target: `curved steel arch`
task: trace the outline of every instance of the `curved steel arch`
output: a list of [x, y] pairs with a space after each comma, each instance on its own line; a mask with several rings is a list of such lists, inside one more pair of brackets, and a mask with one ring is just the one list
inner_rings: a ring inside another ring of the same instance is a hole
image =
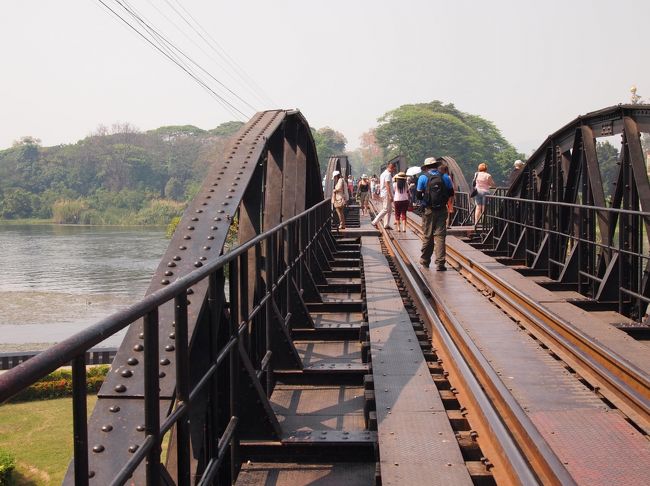
[[[239, 245], [263, 231], [272, 228], [322, 201], [323, 195], [315, 146], [308, 124], [299, 111], [274, 110], [257, 113], [232, 139], [222, 155], [213, 164], [198, 194], [186, 209], [146, 293], [151, 294], [225, 253], [229, 233], [236, 221]], [[110, 373], [98, 394], [98, 400], [88, 423], [89, 455], [92, 484], [109, 484], [121, 466], [131, 457], [141, 441], [144, 419], [143, 398], [145, 391], [144, 367], [138, 358], [142, 355], [143, 323], [141, 319], [130, 326], [115, 358]], [[191, 362], [190, 377], [198, 376], [209, 365], [206, 361], [211, 337], [210, 326], [227, 319], [223, 287], [219, 295], [209, 294], [207, 281], [203, 280], [188, 291], [188, 328]], [[160, 417], [164, 418], [173, 412], [177, 382], [175, 364], [175, 307], [173, 301], [159, 307], [159, 333]], [[205, 465], [204, 450], [213, 439], [204, 436], [203, 426], [210, 420], [206, 403], [202, 408], [193, 408], [191, 417], [192, 469], [197, 475]], [[281, 303], [283, 315], [307, 318], [301, 291], [291, 280], [287, 285], [287, 299]], [[262, 387], [258, 385], [248, 392], [259, 405], [262, 414], [271, 410]], [[269, 438], [279, 434], [279, 425], [270, 418], [259, 430], [263, 437]], [[263, 249], [258, 249], [248, 256], [250, 269], [268, 257]], [[249, 275], [248, 289], [239, 301], [256, 299], [256, 280]], [[290, 350], [281, 358], [296, 367], [300, 366], [299, 357]], [[135, 484], [144, 484], [145, 465], [141, 464], [133, 477]], [[274, 241], [280, 255], [287, 252], [286, 242]], [[169, 459], [174, 462], [175, 435], [171, 435]], [[71, 463], [65, 482], [72, 485], [74, 471]], [[251, 351], [250, 360], [258, 364], [264, 358]], [[287, 234], [286, 241], [304, 236]], [[314, 283], [300, 282], [309, 290]], [[216, 419], [227, 423], [227, 416]], [[243, 428], [244, 437], [250, 430]], [[118, 424], [107, 429], [106, 424]], [[261, 338], [253, 334], [251, 340]]]
[[470, 193], [471, 189], [460, 167], [453, 157], [448, 156], [444, 156], [437, 159], [437, 160], [441, 160], [447, 165], [449, 169], [449, 173], [454, 181], [454, 188], [456, 192]]
[[[494, 198], [496, 220], [490, 236], [496, 239], [496, 250], [505, 252], [512, 258], [522, 259], [531, 267], [566, 285], [571, 286], [600, 303], [616, 303], [619, 312], [638, 320], [642, 319], [650, 299], [650, 264], [646, 252], [650, 242], [650, 184], [640, 138], [640, 132], [650, 132], [650, 105], [618, 105], [586, 114], [577, 118], [549, 136], [533, 154], [507, 191], [506, 198]], [[613, 182], [614, 190], [608, 198], [597, 153], [597, 138], [621, 135], [618, 169]]]

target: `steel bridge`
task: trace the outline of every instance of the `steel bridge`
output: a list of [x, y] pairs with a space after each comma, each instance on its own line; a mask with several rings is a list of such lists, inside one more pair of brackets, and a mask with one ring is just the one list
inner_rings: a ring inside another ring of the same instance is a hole
[[[648, 342], [650, 187], [639, 133], [650, 132], [650, 108], [640, 105], [620, 105], [581, 116], [546, 139], [511, 185], [488, 197], [486, 213], [475, 223], [469, 185], [455, 160], [443, 156], [456, 182], [455, 211], [447, 239], [447, 273], [419, 267], [421, 216], [411, 212], [405, 234], [373, 228], [354, 202], [347, 209], [347, 230], [337, 232], [329, 200], [334, 170], [352, 174], [346, 156], [330, 157], [323, 184], [310, 128], [298, 110], [258, 112], [241, 130], [213, 166], [196, 198], [189, 204], [142, 301], [107, 318], [0, 375], [0, 403], [59, 367], [71, 364], [73, 375], [74, 454], [64, 484], [206, 485], [211, 484], [263, 485], [644, 484], [650, 474], [650, 356]], [[87, 352], [107, 337], [127, 327], [126, 334], [88, 420], [86, 405]], [[607, 198], [596, 150], [598, 137], [622, 137], [614, 192]]]

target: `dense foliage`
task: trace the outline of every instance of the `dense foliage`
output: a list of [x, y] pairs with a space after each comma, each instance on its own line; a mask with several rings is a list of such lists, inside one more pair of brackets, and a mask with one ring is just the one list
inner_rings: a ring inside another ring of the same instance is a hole
[[378, 145], [384, 150], [386, 160], [398, 154], [406, 155], [409, 165], [419, 165], [426, 157], [447, 155], [455, 158], [462, 168], [467, 178], [471, 178], [479, 163], [486, 162], [497, 184], [505, 182], [510, 174], [514, 160], [524, 158], [502, 135], [493, 123], [479, 116], [461, 112], [452, 104], [444, 104], [438, 100], [427, 103], [403, 105], [385, 114], [378, 120], [379, 124], [374, 133]]
[[327, 164], [330, 156], [343, 155], [345, 152], [347, 141], [343, 134], [329, 127], [324, 127], [317, 130], [311, 129], [315, 144], [320, 167], [321, 173], [325, 172], [327, 168]]
[[[36, 400], [51, 399], [63, 397], [72, 396], [72, 373], [70, 369], [62, 368], [51, 373], [37, 382], [24, 389], [11, 399], [12, 402], [20, 402]], [[109, 364], [87, 367], [86, 388], [88, 393], [96, 393], [100, 388], [110, 368]]]
[[104, 128], [74, 144], [43, 148], [37, 138], [25, 137], [8, 149], [0, 151], [0, 218], [54, 218], [57, 222], [101, 224], [166, 224], [174, 216], [182, 212], [184, 202], [195, 193], [212, 160], [221, 153], [228, 137], [241, 127], [241, 122], [227, 122], [212, 130], [204, 130], [190, 125], [162, 127], [155, 130], [140, 132], [127, 124], [114, 126], [111, 130]]
[[13, 478], [13, 472], [16, 466], [16, 461], [14, 457], [8, 452], [4, 450], [0, 449], [0, 486], [9, 486], [14, 483]]

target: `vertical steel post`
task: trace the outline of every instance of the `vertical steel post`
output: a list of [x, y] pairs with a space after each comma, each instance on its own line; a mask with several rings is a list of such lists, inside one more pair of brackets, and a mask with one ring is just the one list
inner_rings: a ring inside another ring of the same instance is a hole
[[[175, 298], [175, 326], [174, 330], [175, 336], [175, 346], [176, 376], [177, 380], [176, 391], [177, 406], [183, 405], [190, 408], [190, 381], [188, 339], [187, 298], [184, 293]], [[177, 477], [179, 485], [187, 485], [191, 484], [190, 459], [190, 410], [187, 409], [184, 416], [179, 418], [176, 425], [177, 453]]]
[[[231, 338], [238, 339], [239, 317], [239, 308], [238, 304], [239, 300], [238, 263], [236, 258], [229, 262], [229, 278], [230, 310], [229, 334]], [[229, 398], [230, 416], [238, 416], [239, 410], [239, 367], [239, 347], [236, 345], [231, 348], [229, 359], [229, 366], [230, 394]], [[239, 445], [237, 432], [235, 431], [232, 436], [230, 444], [230, 464], [231, 482], [237, 477], [239, 466]]]
[[73, 408], [73, 426], [74, 448], [74, 467], [75, 485], [88, 485], [89, 481], [88, 443], [87, 422], [87, 391], [86, 376], [85, 353], [74, 358], [71, 363], [72, 368]]
[[147, 454], [146, 465], [147, 486], [157, 486], [161, 484], [160, 461], [161, 450], [160, 443], [160, 414], [159, 391], [159, 346], [158, 323], [158, 309], [156, 308], [144, 316], [144, 348], [145, 353], [144, 362], [144, 396], [145, 418], [145, 436], [153, 438], [153, 446]]

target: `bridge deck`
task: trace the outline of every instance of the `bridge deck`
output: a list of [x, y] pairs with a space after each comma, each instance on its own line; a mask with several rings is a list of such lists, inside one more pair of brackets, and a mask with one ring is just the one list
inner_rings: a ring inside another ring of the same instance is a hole
[[441, 398], [432, 378], [395, 282], [377, 237], [363, 237], [361, 250], [363, 259], [377, 420], [381, 477], [383, 485], [413, 484], [442, 485], [472, 485], [471, 479]]
[[[422, 268], [422, 273], [431, 289], [444, 304], [453, 310], [454, 315], [511, 392], [554, 452], [562, 460], [572, 477], [580, 484], [641, 484], [646, 480], [650, 461], [650, 448], [645, 437], [641, 434], [620, 415], [615, 413], [594, 393], [581, 383], [566, 369], [566, 365], [547, 352], [514, 322], [457, 272], [449, 271], [444, 273]], [[605, 323], [589, 318], [587, 313], [565, 302], [563, 297], [540, 287], [525, 277], [457, 239], [450, 237], [447, 244], [471, 255], [476, 264], [483, 265], [504, 278], [531, 297], [558, 312], [570, 313], [571, 322], [582, 327], [586, 331], [596, 332], [606, 345], [616, 346], [631, 339], [612, 327], [608, 332], [601, 331]], [[417, 265], [421, 242], [408, 233], [399, 238], [412, 264]]]

